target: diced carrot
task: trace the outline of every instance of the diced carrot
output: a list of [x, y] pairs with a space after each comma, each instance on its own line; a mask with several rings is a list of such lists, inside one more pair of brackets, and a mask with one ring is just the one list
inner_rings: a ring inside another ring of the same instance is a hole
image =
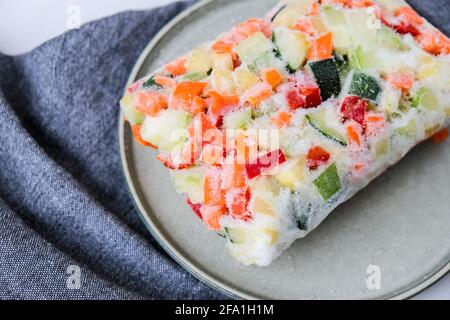
[[309, 16], [314, 16], [319, 14], [320, 12], [320, 4], [317, 0], [311, 4], [309, 8], [308, 15]]
[[136, 97], [136, 109], [141, 112], [145, 114], [150, 116], [154, 116], [158, 115], [161, 110], [167, 108], [168, 104], [168, 100], [166, 95], [162, 93], [154, 91], [147, 92], [139, 92]]
[[172, 78], [166, 76], [158, 75], [154, 77], [154, 81], [159, 85], [163, 87], [163, 88], [170, 89], [176, 86], [176, 81]]
[[358, 163], [354, 165], [353, 168], [356, 172], [358, 172], [362, 171], [365, 167], [366, 166], [362, 163]]
[[410, 72], [394, 72], [396, 73], [392, 73], [387, 76], [387, 80], [393, 87], [401, 90], [405, 93], [408, 93], [412, 87], [414, 83], [415, 79], [415, 77], [414, 73]]
[[164, 70], [168, 73], [174, 76], [179, 76], [184, 75], [187, 71], [186, 67], [187, 59], [188, 58], [179, 58], [169, 63], [164, 66]]
[[209, 144], [202, 147], [201, 159], [204, 164], [206, 164], [214, 166], [222, 165], [224, 160], [224, 156], [223, 147], [220, 146], [215, 144]]
[[250, 105], [254, 107], [258, 107], [260, 103], [261, 103], [269, 98], [273, 95], [273, 91], [271, 86], [265, 83], [259, 83], [254, 86], [244, 93], [244, 95], [243, 99], [245, 103], [249, 103]]
[[200, 96], [207, 84], [202, 82], [182, 82], [177, 84], [171, 96], [169, 103], [169, 107], [172, 109], [179, 109], [189, 111], [191, 111], [191, 108], [194, 101], [194, 98]]
[[237, 56], [233, 50], [236, 45], [240, 42], [246, 39], [254, 34], [258, 32], [263, 32], [267, 38], [271, 38], [272, 34], [272, 28], [270, 22], [266, 20], [262, 19], [250, 19], [246, 21], [241, 23], [236, 26], [229, 32], [223, 36], [213, 44], [212, 48], [217, 54], [224, 53], [228, 53], [233, 54], [233, 61], [237, 61]]
[[241, 23], [235, 27], [232, 31], [238, 39], [240, 41], [241, 41], [249, 37], [258, 32], [264, 33], [267, 38], [271, 38], [272, 34], [272, 28], [271, 24], [268, 20], [251, 18], [246, 21]]
[[369, 113], [366, 118], [366, 125], [365, 134], [368, 136], [377, 136], [386, 126], [386, 119], [384, 115], [382, 115], [374, 113]]
[[430, 30], [422, 33], [416, 37], [423, 49], [429, 53], [434, 55], [438, 55], [442, 54], [446, 55], [450, 54], [450, 39], [444, 35], [444, 34], [437, 30]]
[[333, 53], [333, 33], [329, 32], [320, 36], [311, 43], [311, 46], [308, 55], [308, 60], [323, 60], [331, 58]]
[[275, 68], [267, 68], [269, 69], [264, 69], [262, 72], [262, 77], [263, 81], [271, 86], [274, 91], [283, 81], [284, 79], [284, 75]]
[[227, 213], [226, 207], [221, 205], [205, 205], [200, 208], [200, 212], [204, 222], [208, 227], [209, 229], [218, 231], [222, 229], [221, 228], [220, 221], [222, 217], [226, 215]]
[[395, 11], [395, 16], [400, 18], [403, 22], [417, 26], [421, 26], [424, 22], [422, 18], [415, 10], [408, 6], [404, 6], [399, 8]]
[[228, 53], [232, 52], [235, 45], [235, 43], [223, 40], [217, 40], [212, 46], [213, 51], [218, 54], [221, 54]]
[[284, 128], [290, 125], [292, 121], [292, 114], [289, 112], [281, 111], [275, 115], [271, 118], [273, 124], [274, 124], [279, 128]]
[[361, 140], [360, 135], [358, 131], [353, 125], [349, 124], [347, 127], [347, 136], [348, 140], [350, 143], [351, 144], [359, 146], [361, 145]]
[[144, 141], [141, 135], [141, 125], [133, 125], [131, 126], [133, 135], [137, 142], [144, 146], [149, 147], [156, 149], [158, 148], [145, 140]]
[[227, 202], [229, 211], [232, 217], [235, 218], [240, 219], [248, 215], [248, 211], [247, 211], [249, 199], [247, 194], [249, 189], [246, 187], [241, 188], [232, 188], [227, 190], [226, 195]]
[[188, 130], [194, 142], [194, 146], [198, 149], [204, 146], [209, 144], [213, 144], [222, 148], [222, 151], [225, 147], [225, 137], [223, 133], [215, 126], [207, 115], [202, 111], [195, 119], [192, 126]]
[[221, 187], [221, 169], [211, 168], [213, 169], [207, 169], [204, 176], [203, 180], [204, 194], [204, 204], [207, 206], [225, 206], [225, 196], [224, 192]]
[[252, 137], [251, 135], [243, 131], [239, 131], [235, 136], [233, 143], [233, 147], [236, 152], [236, 160], [239, 164], [243, 164], [257, 158], [258, 154], [258, 150], [257, 137], [255, 136]]
[[293, 28], [301, 32], [302, 33], [312, 37], [317, 35], [317, 33], [313, 26], [311, 22], [308, 18], [301, 18], [294, 24]]
[[193, 99], [191, 107], [191, 113], [194, 115], [199, 114], [197, 113], [203, 112], [208, 109], [208, 105], [206, 101], [206, 100], [198, 96], [195, 96]]
[[445, 128], [433, 135], [431, 138], [433, 142], [434, 143], [439, 144], [437, 143], [441, 143], [447, 140], [449, 136], [449, 129], [447, 128]]
[[245, 166], [245, 163], [240, 163], [236, 157], [231, 164], [228, 160], [223, 167], [222, 182], [222, 186], [224, 189], [237, 188], [246, 187], [247, 185]]
[[228, 96], [219, 94], [219, 93], [212, 91], [210, 93], [209, 91], [210, 100], [210, 104], [209, 111], [212, 115], [217, 116], [222, 115], [237, 108], [239, 106], [240, 100], [238, 96], [234, 95], [230, 95]]

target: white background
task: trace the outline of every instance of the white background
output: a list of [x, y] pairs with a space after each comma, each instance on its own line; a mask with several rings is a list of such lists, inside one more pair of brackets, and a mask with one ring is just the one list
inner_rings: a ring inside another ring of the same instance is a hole
[[[0, 52], [8, 54], [19, 54], [24, 53], [34, 48], [45, 41], [54, 37], [62, 33], [67, 30], [67, 8], [72, 5], [80, 6], [82, 23], [84, 23], [125, 10], [136, 9], [145, 9], [173, 2], [173, 0], [54, 0], [0, 0]], [[449, 275], [421, 294], [416, 298], [427, 299], [450, 299], [450, 275]]]

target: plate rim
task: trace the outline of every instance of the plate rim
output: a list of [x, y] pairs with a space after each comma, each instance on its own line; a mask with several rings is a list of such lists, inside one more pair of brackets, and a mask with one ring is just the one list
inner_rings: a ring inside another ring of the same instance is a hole
[[[169, 241], [158, 229], [156, 225], [147, 213], [145, 206], [142, 202], [136, 189], [132, 175], [128, 164], [125, 143], [125, 128], [126, 122], [123, 117], [123, 111], [120, 110], [118, 121], [118, 140], [121, 166], [123, 174], [125, 178], [128, 192], [135, 208], [140, 218], [150, 233], [157, 242], [171, 258], [175, 260], [181, 267], [203, 283], [233, 299], [259, 300], [263, 298], [254, 295], [248, 294], [234, 288], [227, 284], [217, 280], [213, 277], [190, 261], [178, 250]], [[171, 29], [195, 12], [208, 4], [219, 1], [220, 0], [199, 0], [199, 1], [180, 12], [161, 29], [155, 35], [143, 50], [135, 64], [131, 72], [124, 90], [124, 94], [126, 94], [128, 86], [135, 82], [137, 76], [149, 54]], [[446, 264], [430, 275], [423, 281], [415, 284], [398, 293], [394, 293], [390, 296], [377, 298], [379, 299], [394, 300], [403, 300], [411, 298], [422, 292], [431, 286], [450, 272], [450, 259]]]

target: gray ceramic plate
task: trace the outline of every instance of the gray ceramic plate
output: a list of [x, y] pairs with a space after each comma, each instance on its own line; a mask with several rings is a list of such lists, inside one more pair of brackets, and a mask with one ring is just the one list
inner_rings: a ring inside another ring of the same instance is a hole
[[[450, 268], [450, 198], [449, 194], [450, 186], [448, 175], [450, 171], [450, 143], [435, 145], [425, 143], [416, 148], [399, 164], [370, 185], [350, 201], [340, 207], [315, 231], [305, 239], [298, 241], [268, 268], [247, 267], [237, 264], [228, 254], [223, 239], [208, 231], [172, 187], [168, 172], [154, 159], [156, 154], [149, 149], [141, 147], [134, 142], [128, 126], [120, 122], [120, 144], [122, 161], [128, 185], [142, 217], [152, 234], [174, 259], [194, 275], [215, 288], [237, 298], [302, 299], [366, 299], [407, 298], [422, 290], [444, 275]], [[138, 62], [130, 78], [132, 82], [199, 44], [210, 40], [239, 21], [251, 16], [262, 16], [275, 4], [276, 0], [218, 0], [201, 2], [182, 14], [169, 24], [149, 45]], [[378, 266], [381, 276], [381, 285], [379, 289], [369, 289], [367, 285], [369, 266]]]

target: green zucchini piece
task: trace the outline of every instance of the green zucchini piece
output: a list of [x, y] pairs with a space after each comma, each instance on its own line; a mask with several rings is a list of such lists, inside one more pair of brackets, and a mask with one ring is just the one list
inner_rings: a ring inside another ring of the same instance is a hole
[[187, 74], [181, 77], [182, 81], [198, 81], [203, 79], [207, 77], [209, 72], [211, 71], [209, 71], [205, 73], [203, 72], [194, 72]]
[[289, 70], [298, 70], [305, 62], [309, 47], [309, 44], [304, 35], [297, 31], [293, 30], [283, 27], [279, 27], [274, 30], [273, 39], [277, 49], [281, 56], [287, 63], [289, 67]]
[[274, 21], [279, 14], [288, 6], [286, 5], [282, 5], [279, 9], [273, 16], [271, 19], [271, 22], [275, 22]]
[[155, 82], [155, 76], [151, 76], [148, 80], [143, 83], [143, 87], [146, 88], [156, 87], [157, 88], [162, 88], [162, 86], [161, 86]]
[[314, 182], [314, 184], [324, 201], [327, 201], [333, 197], [337, 193], [341, 190], [341, 185], [340, 178], [338, 174], [337, 167], [335, 163], [334, 163], [328, 167]]
[[365, 73], [359, 71], [355, 71], [353, 75], [352, 82], [351, 82], [349, 94], [356, 95], [367, 99], [375, 102], [377, 101], [382, 89], [378, 82], [378, 80], [372, 76]]
[[224, 230], [227, 238], [229, 239], [231, 243], [236, 244], [242, 244], [246, 242], [247, 240], [247, 234], [246, 230], [242, 229], [232, 228], [225, 227]]
[[326, 137], [338, 143], [343, 146], [347, 146], [346, 138], [339, 132], [335, 129], [330, 126], [327, 122], [326, 111], [325, 109], [308, 114], [306, 117], [312, 127]]
[[312, 62], [308, 63], [309, 67], [317, 82], [320, 88], [323, 101], [327, 100], [333, 96], [338, 96], [341, 90], [341, 82], [339, 69], [336, 63], [334, 58], [325, 60]]

